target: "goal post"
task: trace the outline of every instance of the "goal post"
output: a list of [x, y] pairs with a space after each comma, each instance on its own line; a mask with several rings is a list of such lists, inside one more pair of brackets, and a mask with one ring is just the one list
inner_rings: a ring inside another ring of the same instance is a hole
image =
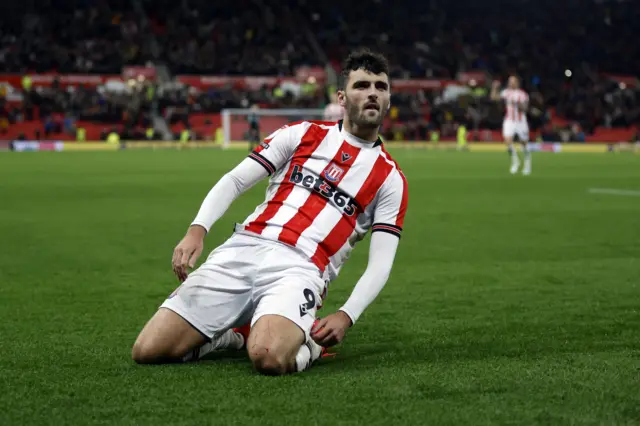
[[246, 144], [250, 127], [249, 117], [254, 114], [258, 117], [260, 132], [260, 138], [263, 139], [267, 136], [286, 124], [298, 121], [307, 120], [323, 120], [324, 109], [265, 109], [240, 109], [232, 108], [221, 110], [221, 116], [223, 135], [223, 148], [228, 148], [235, 144]]

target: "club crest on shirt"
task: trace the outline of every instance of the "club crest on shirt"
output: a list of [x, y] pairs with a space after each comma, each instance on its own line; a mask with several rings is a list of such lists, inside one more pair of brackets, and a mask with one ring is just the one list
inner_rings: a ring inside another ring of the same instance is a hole
[[340, 178], [344, 172], [344, 169], [343, 169], [338, 166], [334, 164], [331, 164], [324, 172], [325, 178], [331, 182], [337, 182]]

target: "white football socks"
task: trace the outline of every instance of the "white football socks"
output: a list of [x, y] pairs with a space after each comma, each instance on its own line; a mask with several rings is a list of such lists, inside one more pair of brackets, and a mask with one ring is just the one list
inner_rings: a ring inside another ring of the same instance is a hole
[[513, 174], [517, 173], [520, 163], [518, 156], [517, 149], [515, 148], [513, 144], [508, 147], [510, 153], [511, 159], [511, 163], [510, 172]]
[[524, 142], [523, 147], [524, 161], [523, 174], [527, 175], [531, 173], [531, 153], [529, 149], [529, 144]]
[[245, 343], [244, 338], [241, 334], [231, 330], [229, 330], [220, 336], [206, 343], [190, 352], [182, 358], [183, 363], [201, 359], [213, 351], [223, 349], [242, 349]]
[[296, 368], [298, 373], [307, 369], [311, 366], [313, 362], [319, 358], [322, 353], [322, 347], [316, 343], [312, 340], [309, 340], [308, 342], [302, 345], [298, 352], [296, 356]]
[[[200, 360], [212, 352], [217, 350], [226, 349], [242, 349], [245, 344], [244, 337], [239, 333], [229, 330], [217, 338], [191, 351], [182, 358], [182, 362], [188, 362]], [[322, 347], [312, 340], [310, 340], [301, 346], [295, 358], [296, 364], [296, 371], [300, 372], [309, 368], [322, 354]]]

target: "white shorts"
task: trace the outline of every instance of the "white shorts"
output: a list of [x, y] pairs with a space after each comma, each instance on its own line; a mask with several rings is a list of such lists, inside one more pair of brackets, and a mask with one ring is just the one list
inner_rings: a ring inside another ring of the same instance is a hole
[[521, 122], [510, 120], [505, 120], [503, 123], [502, 133], [504, 138], [509, 137], [513, 139], [517, 134], [519, 142], [529, 142], [529, 130], [527, 121]]
[[255, 322], [264, 315], [278, 315], [288, 318], [302, 329], [308, 340], [325, 287], [318, 268], [306, 257], [292, 248], [277, 242], [242, 234], [235, 234], [211, 253], [205, 262], [186, 279], [166, 300], [161, 307], [170, 309], [182, 317], [210, 340], [232, 328]]

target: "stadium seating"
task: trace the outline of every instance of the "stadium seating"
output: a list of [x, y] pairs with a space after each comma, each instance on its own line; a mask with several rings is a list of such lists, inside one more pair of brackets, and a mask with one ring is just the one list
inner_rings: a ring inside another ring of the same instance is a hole
[[[102, 0], [94, 2], [75, 1], [26, 3], [12, 6], [11, 13], [0, 14], [1, 64], [5, 73], [75, 73], [120, 76], [124, 66], [152, 64], [166, 65], [171, 77], [192, 75], [261, 76], [293, 76], [301, 66], [323, 66], [326, 60], [338, 70], [340, 60], [354, 47], [367, 45], [388, 55], [393, 79], [436, 79], [469, 83], [461, 75], [469, 72], [486, 77], [469, 89], [484, 89], [484, 93], [451, 98], [444, 89], [419, 89], [394, 95], [395, 119], [386, 122], [388, 132], [408, 138], [422, 138], [427, 130], [438, 128], [444, 137], [453, 135], [456, 124], [464, 123], [476, 130], [499, 130], [502, 111], [486, 98], [486, 88], [492, 78], [504, 79], [511, 72], [519, 73], [532, 100], [532, 127], [536, 130], [552, 127], [584, 130], [589, 141], [634, 134], [640, 119], [640, 94], [635, 76], [640, 69], [640, 45], [624, 42], [633, 38], [633, 29], [640, 16], [632, 2], [524, 0], [509, 3], [461, 1], [400, 2], [371, 1], [364, 12], [360, 4], [330, 0], [311, 2], [305, 0], [213, 2], [190, 0], [183, 2]], [[93, 86], [74, 92], [51, 87], [27, 108], [34, 113], [25, 114], [25, 104], [5, 98], [0, 105], [0, 113], [10, 124], [3, 138], [34, 137], [37, 130], [44, 134], [44, 118], [54, 111], [63, 115], [62, 121], [82, 122], [91, 138], [114, 126], [140, 132], [150, 121], [150, 102], [145, 96], [148, 84], [141, 90], [123, 97], [98, 92]], [[217, 122], [216, 113], [227, 107], [245, 107], [256, 102], [264, 107], [321, 107], [327, 102], [326, 89], [320, 85], [313, 96], [303, 98], [273, 97], [273, 87], [219, 87], [188, 91], [189, 87], [168, 88], [158, 86], [154, 96], [163, 115], [177, 108], [181, 111], [169, 124], [176, 132], [187, 126], [203, 130]], [[73, 131], [52, 133], [49, 128], [48, 137], [74, 139]], [[382, 27], [370, 23], [382, 21], [388, 24]], [[204, 122], [202, 114], [210, 114]]]

